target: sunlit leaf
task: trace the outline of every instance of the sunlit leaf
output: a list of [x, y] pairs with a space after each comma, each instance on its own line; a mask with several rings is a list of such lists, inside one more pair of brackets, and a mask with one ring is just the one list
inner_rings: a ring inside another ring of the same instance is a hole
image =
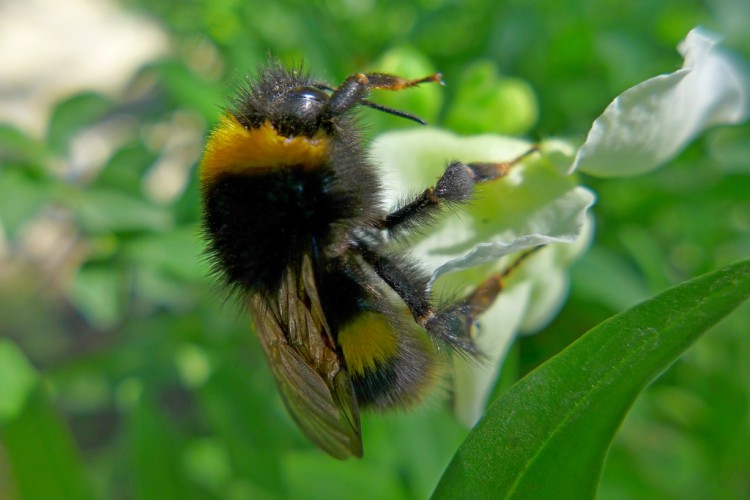
[[591, 498], [595, 494], [602, 465], [611, 441], [627, 411], [641, 390], [676, 359], [699, 336], [750, 296], [750, 261], [744, 261], [681, 284], [597, 326], [560, 354], [524, 378], [493, 404], [455, 455], [435, 492], [435, 498], [462, 498], [469, 492], [477, 498]]

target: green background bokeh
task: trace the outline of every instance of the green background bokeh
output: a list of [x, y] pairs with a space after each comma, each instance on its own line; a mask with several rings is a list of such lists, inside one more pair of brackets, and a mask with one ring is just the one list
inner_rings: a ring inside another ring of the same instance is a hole
[[[440, 70], [447, 84], [396, 94], [378, 93], [374, 99], [460, 133], [496, 132], [536, 139], [558, 136], [581, 142], [593, 119], [624, 89], [682, 64], [674, 46], [697, 24], [724, 34], [728, 45], [750, 60], [750, 7], [743, 1], [554, 2], [550, 1], [284, 1], [125, 2], [120, 8], [156, 21], [169, 36], [169, 54], [140, 68], [124, 93], [114, 96], [88, 92], [65, 96], [56, 103], [41, 138], [10, 122], [0, 126], [0, 219], [2, 226], [0, 285], [0, 338], [20, 348], [0, 350], [0, 374], [6, 386], [25, 391], [37, 370], [40, 384], [52, 397], [54, 410], [32, 389], [27, 400], [0, 406], [0, 498], [11, 497], [46, 471], [23, 466], [42, 463], [84, 473], [86, 484], [57, 489], [76, 497], [77, 487], [99, 498], [420, 498], [428, 496], [465, 432], [438, 398], [412, 413], [364, 417], [365, 459], [341, 463], [328, 459], [305, 440], [286, 414], [247, 319], [231, 300], [228, 304], [208, 275], [198, 231], [199, 203], [195, 170], [202, 140], [239, 81], [272, 55], [286, 61], [303, 61], [312, 73], [335, 84], [356, 70], [385, 70], [413, 77]], [[663, 169], [643, 177], [607, 180], [581, 179], [597, 193], [595, 244], [572, 270], [571, 297], [559, 317], [544, 331], [516, 342], [503, 375], [512, 382], [599, 322], [673, 284], [750, 255], [750, 126], [711, 130]], [[748, 498], [750, 492], [750, 312], [746, 306], [705, 337], [641, 396], [613, 445], [600, 488], [601, 498]], [[84, 132], [100, 132], [115, 123], [120, 140], [93, 173], [75, 176], [60, 167]], [[191, 168], [174, 195], [162, 198], [149, 189], [157, 165], [171, 159]], [[368, 135], [414, 124], [370, 111], [362, 112]], [[59, 438], [59, 458], [33, 447], [36, 437]]]

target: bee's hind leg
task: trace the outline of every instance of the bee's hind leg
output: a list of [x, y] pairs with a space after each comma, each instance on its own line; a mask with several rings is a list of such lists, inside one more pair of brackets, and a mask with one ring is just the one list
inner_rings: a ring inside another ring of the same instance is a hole
[[429, 277], [417, 267], [398, 255], [387, 256], [383, 255], [366, 243], [362, 241], [355, 245], [354, 249], [385, 283], [400, 296], [409, 309], [416, 323], [423, 327], [434, 340], [457, 351], [473, 355], [481, 355], [473, 341], [471, 333], [473, 322], [492, 305], [503, 289], [505, 279], [526, 259], [543, 246], [533, 248], [523, 253], [503, 272], [494, 274], [485, 280], [463, 300], [440, 307], [433, 305], [429, 288]]

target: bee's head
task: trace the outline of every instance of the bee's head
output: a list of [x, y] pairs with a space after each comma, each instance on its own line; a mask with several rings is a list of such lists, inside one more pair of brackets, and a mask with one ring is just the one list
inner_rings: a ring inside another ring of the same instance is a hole
[[318, 122], [329, 100], [330, 95], [321, 89], [311, 86], [300, 86], [292, 89], [284, 95], [279, 104], [279, 110], [284, 118], [297, 121], [301, 123], [314, 122]]
[[327, 105], [330, 99], [330, 93], [310, 85], [302, 85], [294, 87], [279, 95], [274, 102], [274, 112], [271, 117], [274, 125], [283, 135], [313, 135], [320, 127], [327, 109]]
[[[356, 74], [348, 78], [338, 87], [332, 87], [326, 84], [313, 81], [300, 69], [288, 69], [281, 66], [273, 65], [260, 72], [256, 81], [251, 82], [249, 86], [241, 90], [232, 113], [246, 128], [255, 128], [267, 121], [281, 134], [288, 137], [302, 136], [314, 136], [320, 129], [330, 134], [335, 128], [335, 122], [354, 108], [361, 105], [418, 122], [424, 124], [422, 120], [414, 115], [377, 104], [367, 99], [367, 95], [372, 88], [390, 88], [395, 91], [401, 88], [394, 84], [390, 87], [378, 82], [374, 84], [368, 80], [368, 76], [393, 78], [389, 75], [373, 74]], [[431, 76], [429, 80], [405, 81], [403, 87], [410, 86], [422, 81], [438, 81], [439, 76]]]

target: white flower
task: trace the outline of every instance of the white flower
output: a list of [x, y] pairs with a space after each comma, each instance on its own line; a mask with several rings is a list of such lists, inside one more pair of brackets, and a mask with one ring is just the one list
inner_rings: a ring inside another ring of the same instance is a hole
[[[455, 357], [455, 408], [462, 421], [471, 426], [483, 412], [485, 402], [509, 346], [519, 331], [538, 329], [555, 315], [567, 294], [568, 282], [566, 270], [570, 262], [586, 248], [589, 233], [586, 212], [594, 200], [594, 195], [565, 173], [565, 167], [570, 164], [574, 148], [560, 141], [542, 143], [540, 153], [532, 155], [514, 167], [505, 178], [478, 186], [476, 199], [467, 205], [445, 213], [434, 226], [408, 241], [408, 249], [432, 274], [433, 289], [438, 297], [466, 293], [491, 274], [503, 270], [511, 261], [502, 257], [544, 244], [549, 246], [532, 257], [508, 279], [509, 284], [492, 307], [480, 317], [475, 330], [476, 342], [485, 356], [483, 362]], [[377, 164], [382, 166], [383, 181], [391, 197], [391, 205], [434, 184], [450, 161], [509, 161], [528, 150], [532, 144], [521, 140], [491, 135], [462, 138], [442, 130], [427, 128], [412, 131], [384, 134], [375, 141], [371, 153]]]
[[708, 127], [721, 124], [735, 124], [745, 121], [750, 114], [750, 77], [744, 63], [720, 45], [720, 37], [700, 28], [694, 28], [678, 47], [685, 60], [682, 68], [672, 73], [652, 78], [629, 89], [614, 100], [594, 122], [585, 142], [576, 155], [571, 170], [579, 169], [588, 174], [604, 177], [635, 175], [651, 171], [677, 154], [693, 139]]
[[[585, 251], [593, 233], [587, 211], [594, 201], [594, 194], [581, 186], [572, 174], [576, 169], [597, 176], [624, 176], [649, 172], [674, 156], [705, 129], [713, 125], [738, 123], [750, 116], [750, 79], [744, 64], [720, 46], [718, 37], [700, 29], [692, 30], [678, 48], [685, 57], [684, 67], [674, 73], [658, 76], [629, 89], [613, 101], [593, 124], [584, 145], [575, 154], [573, 146], [561, 141], [544, 141], [539, 152], [512, 169], [506, 178], [479, 186], [477, 200], [444, 216], [438, 224], [408, 242], [408, 250], [432, 272], [432, 286], [437, 295], [467, 292], [492, 273], [500, 271], [512, 261], [508, 255], [543, 244], [548, 246], [530, 258], [508, 279], [508, 285], [493, 306], [480, 317], [475, 332], [476, 343], [488, 360], [481, 362], [455, 357], [455, 411], [464, 424], [471, 425], [481, 416], [503, 359], [516, 334], [540, 329], [555, 315], [567, 295], [569, 263]], [[372, 156], [383, 168], [382, 176], [387, 189], [398, 189], [389, 201], [393, 204], [436, 183], [449, 161], [503, 161], [513, 159], [531, 147], [528, 142], [497, 136], [459, 137], [444, 131], [430, 128], [382, 135], [373, 143]]]

